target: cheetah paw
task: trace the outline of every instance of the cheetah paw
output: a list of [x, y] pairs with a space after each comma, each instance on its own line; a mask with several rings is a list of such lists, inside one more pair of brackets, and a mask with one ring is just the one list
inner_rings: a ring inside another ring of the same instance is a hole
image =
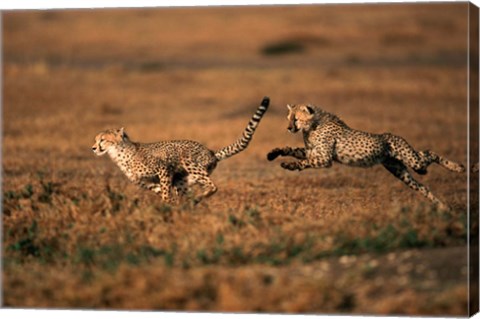
[[280, 155], [280, 149], [278, 148], [276, 148], [272, 150], [267, 154], [267, 159], [270, 161], [272, 161]]

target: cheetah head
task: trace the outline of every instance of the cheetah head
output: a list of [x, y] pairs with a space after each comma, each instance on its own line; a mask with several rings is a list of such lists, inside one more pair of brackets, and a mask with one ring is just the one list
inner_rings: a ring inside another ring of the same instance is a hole
[[296, 105], [292, 105], [286, 104], [289, 111], [287, 118], [289, 122], [288, 129], [291, 133], [295, 133], [301, 130], [306, 131], [310, 129], [313, 121], [315, 112], [312, 106], [303, 104]]
[[95, 143], [92, 147], [93, 152], [98, 156], [102, 156], [113, 146], [125, 140], [128, 137], [124, 131], [124, 127], [119, 129], [110, 129], [103, 131], [96, 135], [95, 139]]

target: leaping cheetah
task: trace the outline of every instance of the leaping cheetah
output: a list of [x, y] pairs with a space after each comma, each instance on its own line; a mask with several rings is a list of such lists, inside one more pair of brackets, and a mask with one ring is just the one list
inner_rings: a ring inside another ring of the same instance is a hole
[[449, 160], [431, 151], [416, 151], [403, 138], [389, 133], [379, 134], [374, 134], [352, 129], [335, 115], [327, 112], [316, 106], [303, 104], [288, 106], [288, 129], [292, 134], [302, 130], [305, 148], [295, 148], [287, 147], [274, 149], [268, 153], [267, 158], [270, 162], [279, 156], [293, 156], [297, 161], [281, 163], [281, 167], [288, 170], [303, 170], [309, 168], [327, 168], [331, 166], [333, 161], [352, 166], [365, 167], [370, 167], [376, 164], [381, 164], [392, 174], [414, 190], [419, 192], [437, 205], [441, 209], [445, 210], [449, 209], [447, 205], [443, 203], [432, 194], [429, 189], [414, 179], [407, 169], [409, 167], [419, 174], [427, 174], [427, 168], [431, 163], [436, 163], [454, 172], [461, 172], [465, 170], [464, 166]]
[[98, 134], [95, 138], [95, 143], [92, 147], [93, 152], [98, 156], [106, 154], [117, 164], [129, 180], [160, 195], [163, 201], [170, 203], [174, 201], [171, 196], [172, 191], [175, 199], [186, 194], [190, 185], [199, 184], [205, 191], [195, 199], [196, 204], [203, 198], [210, 196], [216, 192], [217, 188], [209, 177], [220, 161], [232, 156], [246, 149], [261, 119], [269, 106], [269, 98], [265, 97], [249, 122], [241, 138], [229, 145], [217, 151], [212, 151], [196, 141], [186, 140], [177, 140], [148, 143], [133, 142], [123, 128], [106, 130]]

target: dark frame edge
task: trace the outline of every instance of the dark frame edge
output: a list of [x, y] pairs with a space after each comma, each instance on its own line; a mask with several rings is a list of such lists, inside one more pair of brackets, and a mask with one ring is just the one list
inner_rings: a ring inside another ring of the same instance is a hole
[[469, 27], [468, 34], [468, 113], [469, 121], [468, 125], [469, 147], [468, 161], [469, 173], [469, 201], [468, 205], [469, 213], [469, 218], [468, 222], [469, 228], [468, 248], [469, 272], [469, 288], [468, 315], [472, 316], [479, 311], [479, 206], [479, 171], [470, 169], [475, 164], [479, 162], [479, 8], [474, 4], [469, 1], [468, 14]]

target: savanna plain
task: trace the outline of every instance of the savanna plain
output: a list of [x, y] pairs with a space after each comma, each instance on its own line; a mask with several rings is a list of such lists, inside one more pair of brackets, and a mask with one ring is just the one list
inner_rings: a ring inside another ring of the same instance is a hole
[[[277, 6], [3, 12], [3, 247], [3, 303], [4, 307], [298, 313], [412, 314], [419, 315], [467, 315], [467, 174], [451, 172], [432, 164], [426, 176], [414, 176], [453, 209], [441, 212], [381, 167], [362, 169], [334, 164], [331, 168], [290, 173], [279, 166], [280, 161], [268, 162], [265, 155], [275, 146], [302, 146], [302, 136], [287, 133], [286, 103], [312, 103], [336, 114], [352, 127], [376, 133], [390, 132], [404, 137], [418, 150], [428, 149], [467, 165], [467, 3], [435, 4]], [[220, 163], [211, 177], [219, 189], [215, 195], [195, 206], [187, 202], [177, 206], [165, 205], [155, 194], [132, 185], [108, 157], [95, 157], [91, 149], [96, 134], [103, 129], [124, 127], [133, 141], [149, 142], [172, 139], [194, 139], [215, 150], [238, 139], [254, 111], [265, 94], [271, 98], [271, 105], [247, 150]], [[478, 236], [478, 224], [473, 224], [471, 236]], [[478, 200], [471, 203], [473, 211], [478, 210]]]

